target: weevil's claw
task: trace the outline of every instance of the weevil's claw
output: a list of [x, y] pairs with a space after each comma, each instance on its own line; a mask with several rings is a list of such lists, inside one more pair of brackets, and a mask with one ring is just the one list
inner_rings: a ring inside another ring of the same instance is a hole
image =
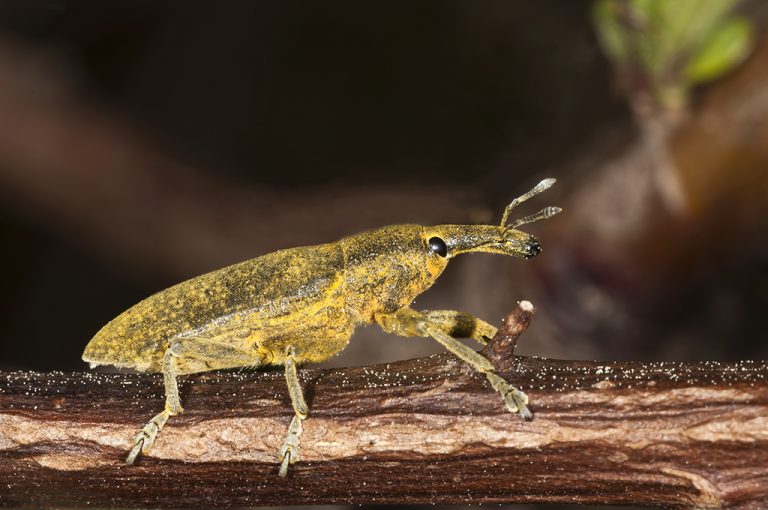
[[290, 452], [286, 452], [283, 458], [279, 471], [279, 476], [282, 477], [286, 477], [287, 475], [289, 465], [292, 461], [292, 457]]
[[148, 454], [152, 447], [159, 432], [167, 421], [170, 415], [170, 411], [166, 409], [151, 419], [134, 438], [133, 446], [129, 454], [126, 459], [126, 464], [132, 465], [139, 454]]
[[135, 460], [143, 448], [144, 442], [143, 438], [135, 441], [134, 446], [128, 455], [125, 462], [129, 465], [133, 465]]
[[486, 372], [486, 376], [493, 387], [502, 397], [508, 410], [513, 413], [519, 413], [521, 417], [526, 421], [532, 420], [533, 416], [527, 405], [529, 401], [528, 397], [524, 392], [508, 383], [502, 378], [496, 374], [491, 372]]
[[[533, 419], [533, 415], [524, 402], [519, 397], [517, 393], [513, 392], [508, 395], [515, 401], [518, 411], [522, 419], [526, 421], [530, 421]], [[525, 397], [526, 402], [527, 400], [527, 396], [519, 390], [515, 390]]]
[[288, 444], [287, 445], [288, 439], [286, 439], [286, 443], [284, 443], [279, 452], [279, 457], [282, 458], [280, 467], [279, 472], [279, 477], [286, 477], [288, 472], [289, 465], [295, 463], [299, 458], [299, 453], [297, 444], [294, 450], [294, 445]]
[[134, 445], [126, 459], [127, 464], [132, 465], [140, 453], [141, 454], [148, 454], [153, 446], [157, 432], [153, 435], [149, 429], [152, 428], [155, 432], [157, 428], [153, 422], [149, 422], [134, 438]]
[[279, 472], [279, 476], [283, 477], [287, 476], [288, 466], [299, 460], [300, 456], [300, 438], [303, 431], [302, 422], [302, 417], [295, 414], [289, 426], [287, 435], [281, 447], [278, 452], [278, 456], [281, 460], [281, 466]]

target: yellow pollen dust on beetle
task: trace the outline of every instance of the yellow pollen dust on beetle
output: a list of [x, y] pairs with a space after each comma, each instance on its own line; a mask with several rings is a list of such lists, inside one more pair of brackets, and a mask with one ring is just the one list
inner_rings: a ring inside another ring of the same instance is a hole
[[299, 459], [302, 423], [309, 413], [296, 372], [300, 363], [325, 361], [345, 348], [356, 326], [375, 322], [386, 332], [404, 336], [431, 337], [485, 376], [511, 412], [519, 412], [524, 419], [532, 419], [526, 395], [496, 374], [490, 361], [455, 338], [471, 338], [484, 345], [497, 332], [495, 327], [467, 313], [448, 310], [418, 311], [409, 307], [415, 298], [435, 282], [454, 255], [481, 251], [530, 259], [542, 251], [535, 237], [516, 229], [521, 225], [556, 215], [561, 209], [549, 206], [536, 214], [507, 223], [512, 208], [549, 188], [556, 181], [550, 177], [510, 203], [504, 211], [500, 225], [396, 225], [379, 228], [325, 244], [284, 249], [198, 276], [152, 295], [116, 317], [96, 334], [83, 352], [83, 360], [94, 366], [105, 364], [164, 374], [166, 408], [151, 419], [135, 437], [126, 462], [131, 465], [140, 453], [147, 454], [169, 417], [183, 412], [177, 385], [177, 376], [220, 369], [283, 364], [294, 415], [278, 455], [280, 476], [287, 476], [288, 466]]

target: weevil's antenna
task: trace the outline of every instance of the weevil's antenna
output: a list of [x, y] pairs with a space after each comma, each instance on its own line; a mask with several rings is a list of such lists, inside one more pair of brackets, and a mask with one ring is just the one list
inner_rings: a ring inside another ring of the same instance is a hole
[[511, 224], [506, 227], [508, 229], [512, 229], [516, 228], [521, 225], [549, 218], [561, 212], [563, 210], [559, 207], [549, 206], [534, 214], [520, 219], [513, 220]]
[[[516, 198], [505, 208], [501, 222], [501, 226], [504, 227], [508, 220], [511, 211], [520, 204], [536, 195], [541, 193], [549, 188], [556, 182], [556, 178], [546, 178], [537, 184], [536, 186], [526, 193]], [[561, 211], [559, 209], [548, 216], [539, 216], [550, 207], [541, 212], [523, 219], [514, 221], [516, 226], [549, 217]], [[515, 228], [511, 226], [507, 228]]]

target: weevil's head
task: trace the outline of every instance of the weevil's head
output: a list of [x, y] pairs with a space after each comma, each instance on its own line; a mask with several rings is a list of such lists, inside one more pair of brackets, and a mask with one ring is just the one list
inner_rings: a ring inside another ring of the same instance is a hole
[[500, 225], [440, 225], [423, 227], [422, 239], [426, 257], [426, 266], [429, 272], [436, 279], [444, 269], [451, 258], [464, 253], [490, 253], [513, 256], [526, 259], [533, 258], [541, 252], [541, 246], [535, 237], [516, 228], [521, 225], [554, 216], [562, 210], [557, 207], [548, 207], [531, 216], [509, 221], [509, 215], [512, 209], [529, 198], [542, 192], [554, 184], [555, 180], [550, 178], [542, 181], [530, 191], [512, 201], [505, 209]]
[[370, 317], [377, 312], [390, 313], [411, 303], [413, 299], [431, 286], [444, 270], [450, 259], [460, 254], [480, 252], [508, 255], [524, 258], [533, 258], [542, 251], [536, 238], [515, 228], [523, 224], [550, 217], [560, 212], [559, 208], [549, 207], [532, 216], [508, 222], [509, 213], [516, 205], [545, 190], [554, 183], [555, 179], [545, 179], [529, 192], [516, 199], [506, 207], [500, 225], [439, 225], [431, 226], [409, 225], [395, 225], [366, 232], [343, 239], [340, 243], [344, 254], [345, 294], [345, 305], [363, 317]]

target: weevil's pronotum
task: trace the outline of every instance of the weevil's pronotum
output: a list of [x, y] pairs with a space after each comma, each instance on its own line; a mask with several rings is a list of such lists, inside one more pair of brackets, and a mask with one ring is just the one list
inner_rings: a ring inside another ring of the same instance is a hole
[[415, 298], [434, 283], [452, 257], [463, 253], [484, 252], [531, 258], [542, 251], [535, 237], [515, 229], [520, 225], [551, 217], [561, 210], [550, 206], [535, 214], [507, 224], [511, 209], [550, 187], [556, 180], [546, 179], [506, 206], [500, 225], [395, 225], [364, 232], [332, 243], [281, 250], [187, 280], [139, 302], [103, 327], [88, 344], [82, 358], [93, 366], [107, 364], [164, 374], [166, 406], [136, 435], [126, 461], [131, 465], [140, 453], [148, 453], [169, 417], [182, 412], [176, 376], [219, 369], [283, 364], [294, 415], [278, 455], [281, 476], [286, 476], [289, 464], [298, 461], [302, 422], [309, 413], [296, 371], [299, 363], [324, 361], [344, 349], [357, 326], [375, 322], [386, 332], [404, 336], [432, 337], [458, 357], [485, 375], [493, 388], [500, 393], [508, 409], [530, 420], [527, 395], [498, 376], [487, 359], [454, 338], [469, 337], [484, 345], [497, 328], [469, 314], [456, 311], [418, 311], [409, 307]]

